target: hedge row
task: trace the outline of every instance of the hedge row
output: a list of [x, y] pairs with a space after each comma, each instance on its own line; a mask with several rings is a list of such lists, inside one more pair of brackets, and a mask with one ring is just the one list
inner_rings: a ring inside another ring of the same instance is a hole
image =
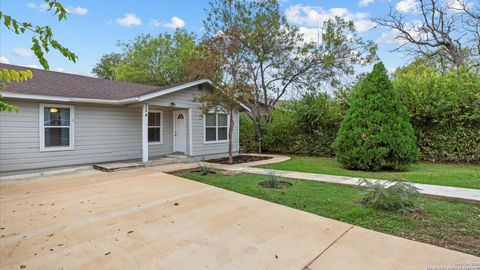
[[432, 68], [419, 64], [409, 66], [398, 71], [393, 82], [395, 87], [401, 96], [402, 102], [408, 109], [410, 116], [410, 120], [414, 128], [418, 146], [421, 154], [421, 159], [430, 161], [465, 162], [480, 162], [480, 75], [463, 70], [447, 72], [446, 74], [441, 74]]
[[[453, 71], [441, 74], [433, 68], [424, 66], [420, 63], [415, 63], [405, 68], [400, 69], [396, 72], [393, 84], [408, 112], [417, 140], [417, 146], [420, 151], [420, 159], [435, 162], [467, 162], [480, 163], [480, 75], [463, 70]], [[320, 155], [332, 156], [334, 153], [331, 146], [336, 136], [338, 129], [346, 111], [345, 100], [348, 100], [348, 95], [341, 100], [333, 98], [326, 94], [307, 95], [301, 100], [289, 103], [274, 111], [272, 116], [273, 120], [271, 124], [264, 126], [265, 135], [262, 142], [262, 149], [266, 152], [293, 154]], [[241, 119], [240, 144], [245, 151], [257, 151], [255, 130], [253, 124], [245, 115]]]

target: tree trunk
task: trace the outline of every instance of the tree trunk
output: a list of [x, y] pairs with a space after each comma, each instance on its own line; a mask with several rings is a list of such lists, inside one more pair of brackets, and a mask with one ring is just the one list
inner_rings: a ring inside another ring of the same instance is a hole
[[260, 154], [262, 152], [262, 148], [261, 141], [262, 137], [261, 122], [257, 112], [251, 111], [253, 112], [251, 112], [247, 114], [253, 122], [255, 126], [255, 130], [257, 138], [257, 152]]
[[229, 163], [232, 164], [233, 162], [233, 135], [234, 125], [233, 114], [233, 110], [230, 110], [229, 116], [230, 114], [228, 137], [228, 147]]
[[255, 121], [255, 124], [257, 136], [257, 147], [258, 147], [257, 151], [260, 155], [262, 152], [262, 134], [263, 136], [261, 129], [261, 125], [259, 121]]

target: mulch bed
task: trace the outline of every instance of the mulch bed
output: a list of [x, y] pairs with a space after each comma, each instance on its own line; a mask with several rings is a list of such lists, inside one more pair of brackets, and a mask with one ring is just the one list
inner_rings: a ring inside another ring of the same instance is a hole
[[229, 161], [228, 157], [224, 158], [206, 160], [206, 162], [221, 164], [238, 164], [243, 163], [252, 162], [270, 159], [273, 157], [269, 156], [265, 156], [245, 155], [239, 155], [233, 157], [233, 163], [229, 163]]
[[268, 182], [269, 181], [263, 181], [258, 184], [264, 188], [282, 189], [291, 187], [292, 185], [291, 183], [283, 181], [279, 181], [277, 186], [275, 187], [271, 187]]

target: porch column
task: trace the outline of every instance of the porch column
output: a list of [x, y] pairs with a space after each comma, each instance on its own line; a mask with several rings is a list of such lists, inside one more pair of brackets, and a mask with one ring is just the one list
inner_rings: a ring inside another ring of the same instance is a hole
[[148, 117], [149, 105], [147, 104], [143, 104], [142, 113], [142, 162], [144, 163], [148, 162]]
[[188, 110], [188, 127], [189, 145], [189, 155], [193, 157], [193, 147], [192, 140], [193, 142], [192, 135], [192, 110], [190, 107]]

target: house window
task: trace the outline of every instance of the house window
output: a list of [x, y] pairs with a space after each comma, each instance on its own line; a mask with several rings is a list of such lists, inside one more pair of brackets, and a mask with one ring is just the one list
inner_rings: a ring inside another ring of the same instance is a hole
[[223, 113], [209, 113], [204, 115], [205, 121], [205, 142], [222, 142], [227, 141], [228, 127], [228, 123], [227, 114]]
[[69, 150], [73, 149], [73, 106], [63, 105], [52, 105], [40, 104], [40, 151]]
[[158, 111], [148, 112], [148, 141], [153, 144], [155, 143], [159, 143], [159, 144], [163, 142], [163, 136], [162, 127], [163, 125], [162, 112]]

